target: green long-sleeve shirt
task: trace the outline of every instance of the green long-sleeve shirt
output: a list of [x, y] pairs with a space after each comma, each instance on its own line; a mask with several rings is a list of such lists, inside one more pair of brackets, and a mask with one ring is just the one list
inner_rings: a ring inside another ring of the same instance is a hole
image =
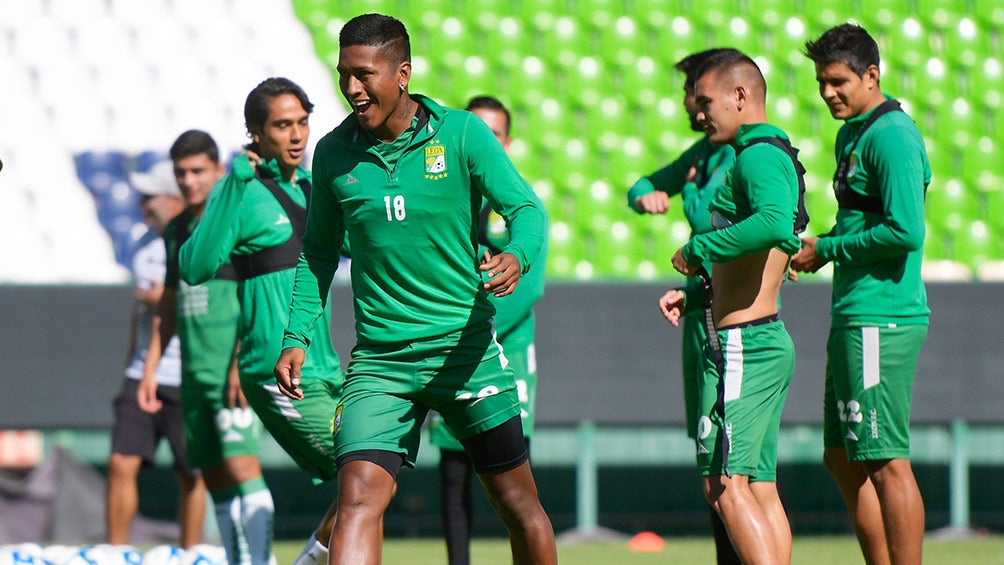
[[[817, 240], [816, 253], [821, 259], [834, 262], [831, 316], [833, 326], [854, 326], [889, 323], [927, 325], [929, 316], [925, 287], [921, 278], [922, 247], [925, 235], [924, 210], [924, 193], [931, 179], [931, 169], [922, 137], [912, 119], [903, 112], [893, 111], [882, 115], [865, 131], [851, 155], [847, 178], [849, 190], [882, 200], [882, 214], [845, 209], [838, 210], [835, 228]], [[835, 150], [837, 163], [846, 156], [871, 112], [847, 120], [838, 132]]]
[[796, 253], [800, 247], [800, 241], [793, 231], [797, 208], [799, 186], [798, 177], [791, 159], [783, 150], [767, 143], [748, 144], [753, 138], [770, 136], [788, 140], [787, 135], [780, 129], [765, 123], [741, 125], [734, 142], [738, 155], [734, 165], [710, 205], [713, 223], [721, 222], [714, 231], [693, 236], [683, 249], [683, 256], [690, 265], [699, 265], [705, 262], [724, 263], [752, 254], [776, 248], [790, 255]]
[[[703, 136], [671, 163], [651, 174], [638, 180], [629, 190], [627, 198], [629, 207], [640, 214], [634, 204], [637, 198], [657, 190], [665, 192], [670, 196], [680, 194], [684, 213], [691, 228], [691, 236], [712, 231], [710, 204], [735, 162], [735, 149], [730, 145], [712, 145], [707, 136]], [[688, 277], [685, 286], [681, 288], [687, 295], [687, 312], [697, 312], [703, 301], [703, 287], [699, 277]], [[710, 270], [710, 263], [705, 263], [705, 268]]]
[[469, 112], [446, 108], [423, 96], [412, 95], [427, 113], [429, 122], [415, 133], [416, 122], [399, 137], [405, 149], [390, 164], [376, 142], [361, 129], [354, 114], [318, 142], [312, 166], [315, 184], [294, 290], [290, 320], [284, 335], [284, 347], [305, 347], [310, 344], [309, 334], [328, 296], [318, 290], [328, 286], [338, 263], [338, 252], [347, 233], [352, 245], [351, 273], [358, 344], [392, 344], [439, 337], [486, 324], [495, 311], [484, 292], [477, 238], [483, 195], [506, 221], [511, 238], [504, 250], [518, 257], [524, 274], [543, 265], [533, 266], [546, 236], [546, 218], [541, 202], [523, 180], [484, 121]]
[[[231, 171], [218, 182], [208, 197], [203, 217], [189, 239], [178, 252], [181, 278], [193, 286], [209, 280], [228, 259], [231, 253], [249, 254], [285, 243], [293, 235], [293, 229], [284, 210], [274, 195], [258, 180], [246, 156], [235, 158]], [[274, 380], [272, 370], [281, 350], [282, 331], [288, 320], [295, 268], [290, 268], [253, 277], [237, 284], [241, 307], [241, 345], [238, 357], [238, 366], [242, 378], [262, 382]], [[304, 379], [319, 378], [327, 380], [340, 376], [340, 364], [330, 338], [330, 312], [326, 309], [317, 313], [325, 319], [313, 328], [311, 337], [315, 345], [308, 354], [303, 370]], [[260, 170], [274, 179], [297, 204], [306, 206], [306, 198], [301, 188], [282, 179], [276, 161], [270, 161], [258, 165]], [[310, 173], [299, 167], [296, 172], [298, 182], [310, 182]], [[327, 295], [328, 285], [322, 290]]]

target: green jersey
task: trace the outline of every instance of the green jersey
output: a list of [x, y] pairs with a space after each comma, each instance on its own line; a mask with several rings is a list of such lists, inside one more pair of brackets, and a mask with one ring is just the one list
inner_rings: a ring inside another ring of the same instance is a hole
[[516, 255], [525, 274], [530, 273], [546, 235], [546, 218], [542, 204], [513, 165], [487, 125], [473, 113], [442, 107], [427, 97], [413, 95], [421, 108], [413, 123], [394, 143], [382, 144], [360, 128], [354, 114], [319, 141], [313, 161], [314, 189], [294, 290], [290, 319], [284, 337], [283, 346], [305, 347], [311, 343], [310, 332], [328, 296], [318, 290], [327, 287], [338, 264], [339, 251], [347, 233], [352, 245], [351, 279], [354, 297], [357, 342], [366, 345], [395, 344], [440, 337], [485, 325], [495, 312], [484, 290], [478, 251], [479, 214], [484, 196], [506, 221], [510, 237], [503, 251]]
[[712, 223], [717, 229], [707, 233], [694, 235], [683, 249], [683, 256], [690, 265], [700, 265], [705, 262], [724, 263], [746, 256], [776, 248], [790, 256], [800, 250], [800, 239], [794, 232], [794, 222], [798, 212], [799, 180], [791, 158], [781, 149], [767, 143], [748, 144], [757, 137], [776, 137], [788, 141], [787, 135], [779, 129], [766, 123], [740, 125], [734, 144], [739, 156], [711, 203]]
[[868, 212], [851, 209], [838, 209], [835, 228], [819, 238], [816, 247], [817, 257], [834, 263], [831, 316], [834, 327], [896, 324], [927, 325], [929, 315], [925, 288], [921, 276], [922, 248], [925, 235], [924, 196], [932, 174], [923, 139], [912, 119], [902, 111], [891, 111], [879, 117], [861, 135], [860, 132], [873, 111], [847, 120], [838, 132], [835, 150], [836, 162], [847, 160], [847, 190], [881, 201], [881, 212]]
[[176, 291], [177, 332], [180, 337], [183, 375], [188, 376], [201, 374], [214, 375], [222, 382], [226, 379], [237, 340], [240, 317], [240, 305], [238, 300], [236, 279], [232, 276], [224, 278], [221, 273], [200, 285], [190, 285], [180, 280], [178, 257], [179, 248], [190, 236], [199, 219], [186, 210], [170, 222], [163, 235], [167, 252], [167, 265], [165, 286]]
[[[293, 236], [293, 227], [285, 210], [277, 199], [255, 175], [255, 171], [244, 154], [235, 159], [231, 171], [217, 183], [208, 198], [202, 220], [179, 252], [180, 276], [186, 282], [194, 285], [203, 283], [213, 277], [231, 255], [248, 255], [283, 244]], [[288, 268], [252, 277], [238, 283], [238, 294], [241, 305], [241, 345], [238, 360], [241, 377], [256, 382], [273, 382], [273, 366], [280, 353], [282, 331], [288, 320], [295, 268]], [[305, 379], [315, 378], [326, 380], [341, 378], [340, 363], [333, 347], [330, 335], [330, 310], [325, 309], [317, 314], [324, 319], [312, 331], [311, 337], [315, 344], [308, 354], [302, 371]], [[306, 206], [306, 197], [300, 183], [310, 183], [310, 173], [299, 167], [296, 172], [297, 184], [290, 183], [282, 179], [276, 161], [269, 161], [257, 165], [260, 172], [276, 181], [283, 191], [299, 206]]]
[[684, 152], [676, 160], [659, 170], [638, 180], [628, 192], [628, 206], [635, 210], [634, 202], [639, 197], [657, 190], [666, 192], [670, 197], [680, 193], [683, 204], [683, 210], [693, 234], [704, 233], [713, 230], [709, 205], [719, 186], [723, 184], [726, 175], [735, 161], [735, 151], [731, 145], [714, 146], [705, 135]]

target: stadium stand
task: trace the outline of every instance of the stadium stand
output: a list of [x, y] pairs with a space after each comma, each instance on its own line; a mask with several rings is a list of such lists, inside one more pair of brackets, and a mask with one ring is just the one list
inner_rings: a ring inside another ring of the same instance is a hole
[[127, 180], [128, 172], [147, 170], [155, 161], [166, 158], [167, 145], [182, 131], [192, 128], [207, 129], [218, 141], [224, 154], [232, 154], [244, 142], [243, 101], [252, 87], [268, 76], [285, 75], [303, 85], [316, 105], [313, 142], [346, 115], [328, 68], [315, 56], [313, 42], [287, 0], [240, 1], [209, 1], [155, 0], [141, 4], [125, 0], [42, 0], [20, 3], [5, 10], [0, 27], [0, 74], [5, 77], [0, 119], [7, 134], [0, 139], [0, 153], [6, 165], [0, 178], [0, 204], [7, 215], [0, 232], [0, 283], [105, 283], [125, 281], [133, 243], [146, 231], [138, 210], [138, 196]]
[[[681, 83], [671, 64], [686, 54], [716, 44], [748, 50], [763, 68], [769, 84], [769, 118], [789, 131], [807, 167], [812, 234], [829, 230], [834, 208], [830, 187], [833, 136], [838, 127], [818, 100], [811, 62], [800, 54], [804, 41], [851, 17], [869, 29], [881, 43], [885, 89], [902, 100], [926, 137], [935, 177], [930, 189], [928, 258], [972, 279], [985, 261], [999, 261], [1004, 226], [999, 209], [1004, 182], [1001, 41], [1004, 7], [991, 0], [841, 0], [810, 11], [803, 0], [729, 0], [670, 2], [666, 0], [579, 0], [451, 2], [430, 5], [399, 0], [150, 0], [140, 9], [130, 0], [43, 0], [20, 3], [0, 21], [0, 73], [9, 78], [0, 115], [8, 131], [31, 132], [33, 142], [11, 136], [0, 139], [0, 151], [7, 165], [0, 179], [0, 200], [13, 218], [1, 230], [25, 243], [4, 248], [0, 282], [121, 282], [132, 239], [142, 230], [124, 173], [149, 166], [148, 156], [163, 156], [165, 141], [191, 126], [209, 130], [231, 154], [242, 143], [242, 101], [250, 87], [263, 77], [282, 73], [302, 83], [317, 103], [314, 140], [345, 113], [333, 76], [340, 25], [355, 14], [373, 10], [397, 15], [408, 25], [414, 44], [415, 90], [432, 92], [448, 105], [461, 106], [479, 92], [500, 95], [514, 111], [514, 160], [545, 201], [554, 223], [548, 273], [553, 279], [656, 279], [674, 275], [667, 258], [686, 236], [678, 206], [664, 219], [629, 215], [620, 196], [638, 175], [655, 169], [691, 143], [679, 103]], [[929, 269], [932, 278], [946, 269]]]

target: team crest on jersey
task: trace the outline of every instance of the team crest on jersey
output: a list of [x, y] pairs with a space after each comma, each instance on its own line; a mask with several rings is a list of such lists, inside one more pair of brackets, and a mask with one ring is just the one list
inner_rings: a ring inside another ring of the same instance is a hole
[[847, 178], [854, 176], [856, 172], [858, 164], [858, 157], [856, 154], [852, 154], [849, 160], [849, 164], [847, 174]]
[[331, 428], [332, 436], [337, 436], [340, 430], [341, 425], [341, 421], [343, 409], [343, 405], [339, 404], [336, 409], [334, 416], [331, 422]]
[[425, 147], [425, 179], [438, 180], [447, 176], [446, 148], [435, 139], [429, 146]]

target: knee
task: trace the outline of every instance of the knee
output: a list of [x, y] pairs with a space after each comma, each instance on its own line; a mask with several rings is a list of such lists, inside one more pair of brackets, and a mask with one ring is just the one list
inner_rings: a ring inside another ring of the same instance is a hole
[[385, 470], [374, 464], [371, 469], [349, 464], [345, 466], [339, 473], [338, 512], [340, 516], [350, 513], [358, 513], [365, 514], [374, 512], [382, 513], [396, 492], [396, 483], [393, 479]]

